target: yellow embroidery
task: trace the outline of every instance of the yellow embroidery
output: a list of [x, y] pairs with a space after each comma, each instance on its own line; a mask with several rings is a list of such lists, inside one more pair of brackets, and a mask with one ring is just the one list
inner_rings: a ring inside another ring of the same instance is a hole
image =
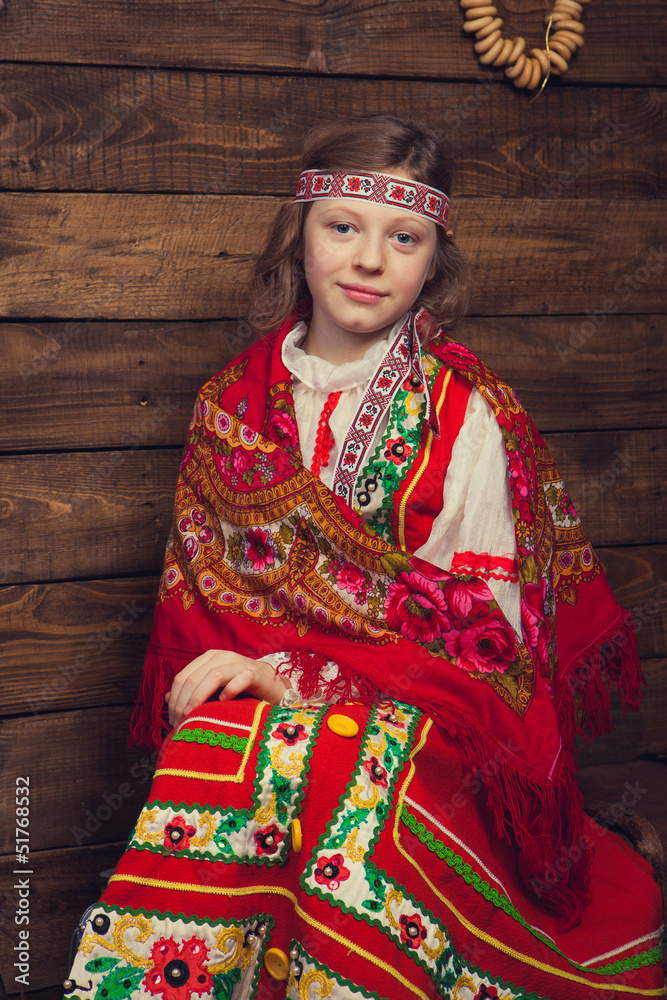
[[137, 822], [134, 839], [139, 842], [148, 842], [154, 844], [158, 844], [163, 838], [163, 832], [150, 833], [146, 828], [147, 824], [156, 822], [156, 810], [145, 810], [144, 808]]
[[113, 933], [114, 942], [119, 954], [132, 966], [148, 969], [153, 963], [151, 958], [143, 958], [132, 950], [124, 941], [124, 933], [131, 928], [136, 928], [138, 932], [135, 936], [135, 942], [145, 943], [153, 932], [150, 924], [142, 915], [125, 914], [115, 925]]
[[199, 817], [199, 824], [205, 827], [204, 832], [195, 836], [190, 838], [190, 847], [204, 847], [209, 844], [215, 832], [215, 821], [213, 816], [208, 812], [202, 812]]
[[[208, 966], [208, 971], [210, 975], [214, 975], [226, 972], [237, 965], [244, 948], [244, 932], [239, 928], [226, 928], [221, 931], [216, 941], [216, 946], [219, 951], [227, 956], [218, 964]], [[232, 949], [230, 954], [226, 954], [231, 944]]]
[[376, 785], [372, 785], [369, 798], [363, 798], [363, 793], [370, 791], [358, 783], [351, 791], [350, 796], [350, 801], [354, 807], [371, 810], [375, 808], [380, 798], [380, 794]]
[[356, 840], [358, 832], [358, 829], [354, 829], [349, 833], [344, 846], [344, 850], [345, 856], [354, 862], [362, 862], [366, 852], [365, 848], [356, 845]]
[[[314, 970], [302, 976], [298, 989], [298, 996], [299, 1000], [320, 1000], [331, 995], [332, 985], [326, 975], [322, 971]], [[315, 987], [315, 992], [311, 993], [311, 987]]]
[[395, 889], [388, 892], [385, 899], [385, 911], [389, 922], [394, 929], [399, 930], [399, 923], [395, 918], [391, 910], [391, 905], [395, 902], [399, 911], [402, 904], [403, 904], [404, 898], [400, 891]]

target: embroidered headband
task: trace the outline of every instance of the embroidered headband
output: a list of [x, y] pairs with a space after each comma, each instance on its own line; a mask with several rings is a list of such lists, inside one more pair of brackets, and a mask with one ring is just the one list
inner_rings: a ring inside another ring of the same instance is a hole
[[429, 185], [377, 173], [349, 173], [342, 171], [307, 170], [302, 172], [299, 178], [295, 202], [337, 198], [354, 198], [408, 210], [445, 227], [449, 204], [449, 199], [443, 192]]

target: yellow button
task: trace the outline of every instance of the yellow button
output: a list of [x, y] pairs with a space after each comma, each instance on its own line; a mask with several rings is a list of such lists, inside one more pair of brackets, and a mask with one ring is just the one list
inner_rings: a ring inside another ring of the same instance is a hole
[[286, 980], [289, 975], [289, 959], [287, 954], [279, 948], [271, 948], [266, 953], [264, 959], [264, 964], [267, 971], [272, 978], [279, 980]]
[[301, 824], [298, 818], [296, 818], [292, 821], [291, 830], [291, 838], [292, 850], [297, 853], [301, 852], [302, 846], [302, 833]]
[[327, 717], [327, 724], [331, 731], [340, 736], [350, 738], [356, 736], [359, 730], [359, 726], [353, 719], [348, 716], [340, 714], [333, 714]]

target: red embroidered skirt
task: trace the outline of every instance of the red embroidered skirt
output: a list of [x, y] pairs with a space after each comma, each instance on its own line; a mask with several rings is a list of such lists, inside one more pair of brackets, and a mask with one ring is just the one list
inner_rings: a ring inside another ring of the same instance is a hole
[[485, 783], [493, 773], [493, 760], [475, 774], [464, 773], [454, 743], [409, 704], [319, 706], [283, 710], [247, 698], [225, 703], [209, 703], [196, 710], [165, 743], [148, 802], [140, 816], [125, 853], [102, 898], [87, 915], [67, 991], [69, 997], [126, 1000], [150, 996], [171, 999], [271, 997], [348, 1000], [451, 997], [455, 1000], [585, 1000], [662, 995], [660, 898], [649, 865], [616, 835], [587, 820], [582, 840], [552, 864], [554, 882], [583, 851], [593, 852], [592, 901], [578, 927], [563, 933], [518, 877], [516, 848], [496, 836], [485, 803]]

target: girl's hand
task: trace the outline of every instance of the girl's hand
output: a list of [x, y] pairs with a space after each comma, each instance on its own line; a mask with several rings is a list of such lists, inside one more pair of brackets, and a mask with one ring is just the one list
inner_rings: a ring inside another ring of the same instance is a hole
[[254, 660], [231, 651], [211, 649], [193, 660], [175, 677], [170, 692], [167, 697], [169, 720], [172, 727], [176, 726], [194, 709], [207, 701], [218, 688], [222, 688], [218, 700], [229, 700], [244, 692], [275, 705], [279, 703], [285, 690], [291, 686], [288, 680], [278, 675], [270, 664], [262, 660]]

